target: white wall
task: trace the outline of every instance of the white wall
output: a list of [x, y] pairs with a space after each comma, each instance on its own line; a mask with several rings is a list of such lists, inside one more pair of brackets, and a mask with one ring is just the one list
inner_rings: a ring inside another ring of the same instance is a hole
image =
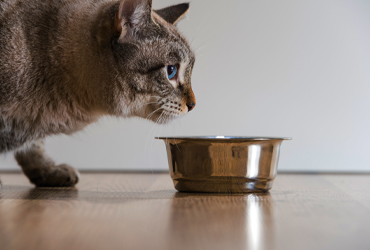
[[[61, 136], [47, 140], [47, 150], [58, 163], [66, 162], [80, 169], [137, 169], [167, 169], [166, 153], [163, 142], [154, 140], [155, 135], [205, 135], [288, 136], [293, 137], [293, 141], [284, 142], [282, 146], [279, 169], [301, 171], [370, 171], [370, 116], [368, 110], [370, 106], [370, 1], [348, 0], [273, 1], [241, 0], [216, 1], [212, 0], [194, 0], [187, 18], [179, 24], [179, 28], [189, 39], [198, 56], [192, 78], [193, 88], [197, 98], [197, 107], [186, 116], [166, 127], [156, 126], [149, 122], [137, 119], [127, 120], [104, 119], [72, 137]], [[12, 155], [0, 156], [0, 169], [18, 169]], [[154, 7], [159, 8], [182, 1], [154, 0]]]

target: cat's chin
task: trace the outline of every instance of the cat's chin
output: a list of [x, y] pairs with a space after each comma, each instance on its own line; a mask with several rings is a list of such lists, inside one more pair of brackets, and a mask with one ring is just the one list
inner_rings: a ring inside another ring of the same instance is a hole
[[176, 114], [165, 112], [160, 112], [156, 113], [149, 118], [147, 117], [146, 119], [158, 124], [167, 124], [178, 118], [182, 116], [181, 114]]

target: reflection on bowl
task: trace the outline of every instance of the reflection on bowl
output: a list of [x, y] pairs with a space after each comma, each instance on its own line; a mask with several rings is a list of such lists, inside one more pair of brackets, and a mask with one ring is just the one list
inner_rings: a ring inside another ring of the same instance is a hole
[[276, 175], [278, 163], [280, 146], [283, 140], [289, 140], [292, 138], [254, 137], [239, 137], [217, 136], [211, 136], [207, 137], [159, 137], [155, 138], [164, 140], [166, 146], [171, 177], [177, 190], [187, 192], [210, 192], [233, 193], [256, 192], [265, 192], [271, 189], [273, 181]]

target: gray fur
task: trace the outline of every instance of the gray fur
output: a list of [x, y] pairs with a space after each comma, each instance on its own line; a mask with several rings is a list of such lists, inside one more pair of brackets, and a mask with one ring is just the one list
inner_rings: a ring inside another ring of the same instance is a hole
[[[39, 186], [72, 186], [78, 181], [77, 172], [67, 165], [57, 166], [44, 154], [42, 140], [47, 136], [59, 134], [72, 134], [105, 115], [121, 117], [142, 117], [158, 123], [165, 123], [190, 111], [188, 103], [195, 105], [195, 98], [191, 88], [191, 74], [195, 59], [194, 55], [186, 41], [172, 24], [181, 18], [186, 11], [182, 9], [162, 12], [171, 14], [172, 23], [166, 21], [167, 16], [162, 17], [151, 9], [151, 0], [124, 0], [120, 1], [106, 0], [4, 0], [0, 0], [0, 153], [14, 150], [17, 161], [31, 181]], [[170, 81], [167, 77], [165, 65], [180, 64], [179, 73], [175, 81]], [[173, 13], [179, 13], [177, 20]]]

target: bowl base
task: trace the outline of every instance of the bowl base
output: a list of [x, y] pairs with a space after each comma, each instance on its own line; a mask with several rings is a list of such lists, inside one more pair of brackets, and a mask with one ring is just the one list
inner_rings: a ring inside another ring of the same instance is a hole
[[260, 180], [248, 179], [240, 177], [213, 177], [205, 179], [193, 180], [185, 179], [181, 178], [173, 180], [175, 189], [181, 192], [193, 192], [216, 193], [257, 193], [266, 192], [271, 189], [273, 180]]

